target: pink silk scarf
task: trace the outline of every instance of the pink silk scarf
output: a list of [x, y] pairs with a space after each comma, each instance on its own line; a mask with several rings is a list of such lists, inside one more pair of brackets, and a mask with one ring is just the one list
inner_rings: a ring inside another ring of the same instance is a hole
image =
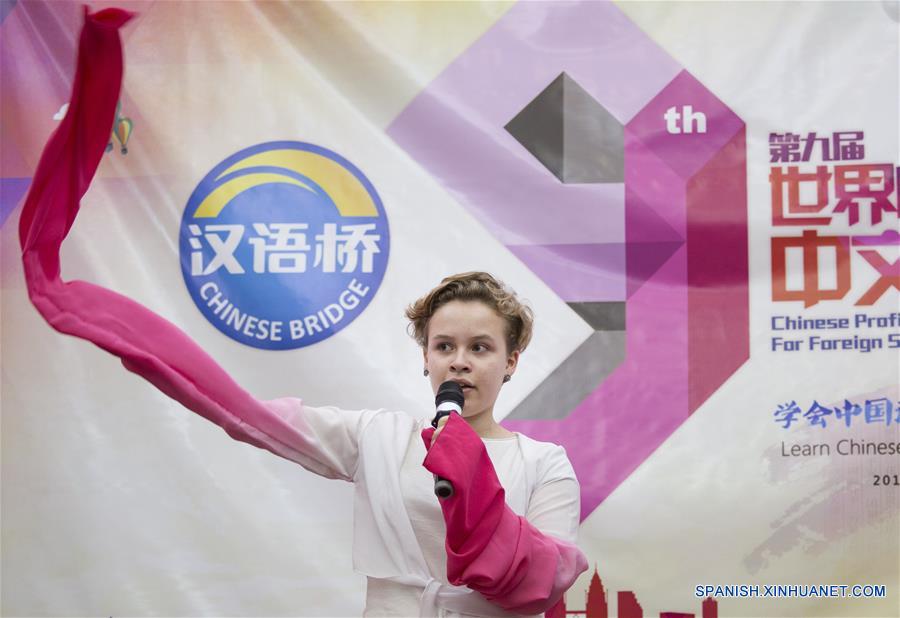
[[[132, 16], [120, 9], [108, 9], [86, 16], [80, 38], [78, 61], [69, 110], [44, 149], [21, 214], [19, 228], [25, 278], [29, 296], [38, 311], [55, 330], [90, 341], [120, 358], [127, 369], [138, 374], [193, 411], [222, 427], [230, 436], [299, 463], [315, 450], [314, 439], [295, 423], [288, 423], [271, 404], [257, 400], [235, 383], [233, 379], [182, 330], [141, 305], [113, 291], [82, 281], [61, 280], [59, 249], [71, 227], [108, 143], [122, 80], [123, 64], [119, 30]], [[550, 609], [587, 566], [584, 555], [573, 545], [543, 534], [509, 508], [483, 443], [465, 421], [456, 416], [449, 421], [422, 465], [453, 482], [456, 494], [441, 504], [447, 527], [448, 578], [453, 585], [467, 585], [504, 609], [524, 613], [536, 613]], [[430, 446], [430, 430], [422, 433]]]

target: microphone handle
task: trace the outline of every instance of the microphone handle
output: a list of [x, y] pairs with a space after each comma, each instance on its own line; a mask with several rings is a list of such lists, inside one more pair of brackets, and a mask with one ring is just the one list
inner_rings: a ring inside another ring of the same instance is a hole
[[[434, 477], [434, 494], [440, 499], [445, 499], [451, 497], [454, 492], [453, 486], [450, 481], [435, 474]], [[450, 410], [439, 410], [436, 414], [431, 424], [436, 428], [440, 419], [445, 416], [450, 416]]]
[[452, 484], [450, 481], [434, 474], [434, 494], [440, 499], [445, 499], [450, 497], [453, 495], [454, 491]]

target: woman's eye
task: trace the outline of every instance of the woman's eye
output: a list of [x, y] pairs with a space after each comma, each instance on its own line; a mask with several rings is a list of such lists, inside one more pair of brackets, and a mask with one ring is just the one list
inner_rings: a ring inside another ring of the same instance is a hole
[[446, 351], [450, 349], [450, 344], [445, 342], [446, 343], [439, 343], [437, 347], [438, 351]]
[[473, 347], [473, 351], [478, 352], [486, 351], [489, 348], [483, 344], [478, 343], [480, 344], [475, 344]]

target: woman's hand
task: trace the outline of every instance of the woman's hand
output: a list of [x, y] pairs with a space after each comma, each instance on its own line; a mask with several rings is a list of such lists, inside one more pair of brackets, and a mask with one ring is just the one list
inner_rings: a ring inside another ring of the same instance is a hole
[[439, 419], [437, 427], [435, 431], [432, 435], [431, 440], [429, 447], [430, 448], [433, 446], [438, 436], [441, 432], [449, 419], [449, 415], [445, 415]]
[[[579, 490], [571, 465], [561, 448], [547, 457], [552, 469], [541, 476], [533, 494], [544, 495], [543, 512], [531, 511], [532, 516], [548, 527], [546, 533], [525, 517], [516, 513], [506, 504], [505, 494], [483, 441], [463, 418], [448, 418], [449, 426], [441, 449], [430, 449], [422, 465], [431, 473], [452, 482], [453, 496], [439, 501], [446, 525], [447, 578], [450, 584], [471, 588], [499, 607], [514, 613], [528, 615], [541, 614], [554, 606], [588, 565], [586, 558], [573, 542], [579, 514]], [[433, 438], [437, 431], [429, 426], [426, 440]], [[565, 539], [553, 536], [560, 530], [567, 534]]]

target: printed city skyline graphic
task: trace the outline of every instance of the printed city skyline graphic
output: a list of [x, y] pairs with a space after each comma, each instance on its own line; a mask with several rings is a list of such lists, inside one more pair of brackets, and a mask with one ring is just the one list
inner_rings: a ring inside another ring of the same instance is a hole
[[[544, 614], [545, 618], [564, 618], [568, 616], [583, 616], [587, 618], [651, 618], [652, 614], [646, 614], [634, 591], [627, 590], [617, 591], [616, 598], [617, 602], [614, 612], [598, 570], [595, 564], [594, 573], [585, 592], [584, 609], [575, 609], [574, 604], [566, 603], [566, 597], [572, 597], [574, 592], [570, 589], [559, 603]], [[659, 618], [718, 618], [718, 604], [715, 599], [708, 597], [701, 602], [700, 614], [670, 611], [663, 611], [659, 613]]]

